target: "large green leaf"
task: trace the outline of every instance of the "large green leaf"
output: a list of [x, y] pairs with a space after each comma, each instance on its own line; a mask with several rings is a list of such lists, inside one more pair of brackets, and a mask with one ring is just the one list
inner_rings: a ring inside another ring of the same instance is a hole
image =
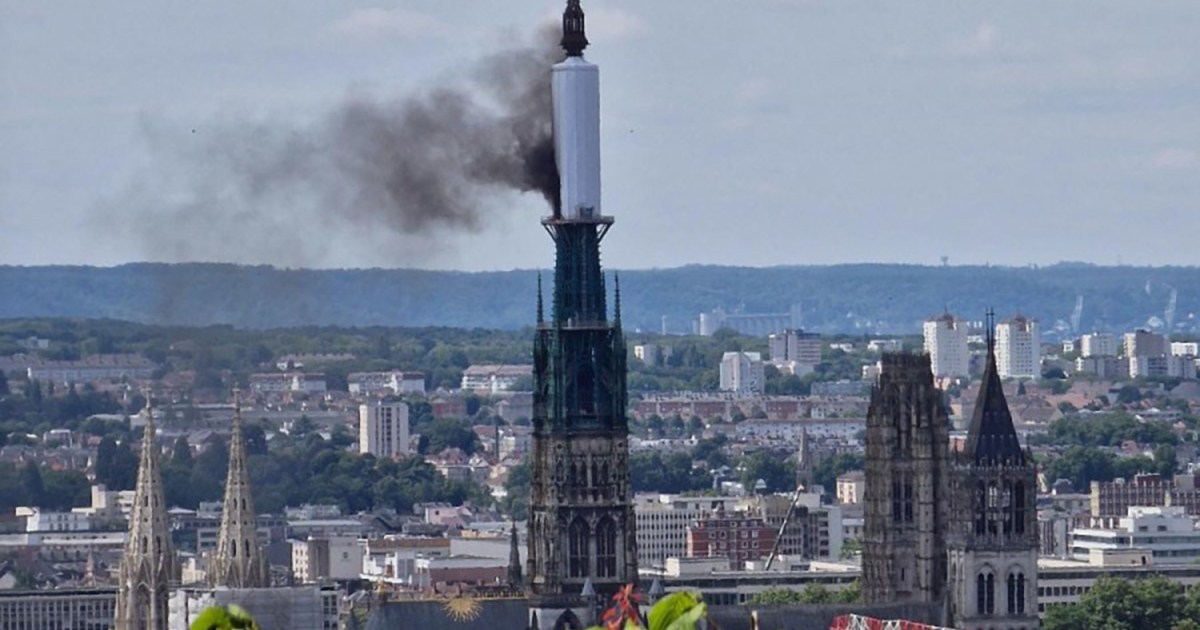
[[665, 597], [653, 606], [648, 615], [649, 630], [667, 630], [674, 627], [673, 624], [691, 610], [700, 607], [700, 603], [692, 593], [682, 592], [676, 592]]

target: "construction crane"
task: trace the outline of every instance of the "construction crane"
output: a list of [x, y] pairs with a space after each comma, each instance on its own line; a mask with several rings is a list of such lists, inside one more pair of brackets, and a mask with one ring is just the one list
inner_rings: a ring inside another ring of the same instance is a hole
[[804, 493], [805, 487], [802, 483], [797, 485], [784, 518], [777, 532], [774, 543], [763, 569], [769, 571], [776, 557], [784, 535], [785, 530], [794, 514], [801, 496]]

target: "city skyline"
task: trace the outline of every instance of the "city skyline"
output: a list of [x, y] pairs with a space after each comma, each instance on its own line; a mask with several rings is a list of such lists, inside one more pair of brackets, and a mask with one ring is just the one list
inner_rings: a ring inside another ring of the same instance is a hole
[[[1106, 264], [1198, 264], [1192, 235], [1200, 231], [1200, 213], [1193, 212], [1200, 173], [1200, 119], [1191, 108], [1200, 71], [1190, 29], [1200, 9], [1186, 2], [1162, 2], [1154, 13], [1108, 1], [1085, 13], [1023, 1], [999, 6], [922, 4], [883, 8], [852, 3], [765, 1], [744, 4], [704, 3], [681, 15], [676, 7], [598, 1], [589, 18], [602, 44], [591, 54], [610, 71], [604, 87], [602, 136], [606, 207], [621, 219], [625, 237], [608, 250], [605, 262], [616, 268], [671, 267], [691, 263], [763, 265], [883, 262], [1019, 265], [1077, 259]], [[290, 8], [287, 21], [264, 9], [220, 4], [197, 8], [144, 7], [136, 19], [91, 7], [4, 6], [0, 92], [0, 133], [9, 147], [0, 163], [0, 264], [112, 264], [140, 260], [205, 260], [315, 267], [411, 267], [473, 270], [539, 266], [552, 252], [533, 225], [549, 210], [536, 195], [489, 194], [475, 229], [396, 235], [372, 221], [345, 222], [305, 197], [188, 216], [189, 222], [163, 221], [158, 206], [184, 203], [199, 182], [186, 168], [193, 143], [257, 123], [303, 131], [352, 93], [385, 102], [427, 86], [468, 76], [485, 51], [529, 40], [528, 24], [552, 19], [559, 3], [528, 1], [465, 11], [431, 2], [327, 8], [304, 3]]]

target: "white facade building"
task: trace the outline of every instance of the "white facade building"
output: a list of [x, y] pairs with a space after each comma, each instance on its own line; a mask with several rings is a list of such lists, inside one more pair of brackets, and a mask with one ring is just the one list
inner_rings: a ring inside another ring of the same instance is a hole
[[291, 541], [292, 549], [292, 569], [295, 580], [300, 583], [312, 583], [327, 579], [336, 580], [351, 580], [359, 578], [362, 566], [364, 553], [364, 543], [355, 537], [339, 537], [335, 536]]
[[712, 515], [721, 511], [733, 513], [738, 500], [733, 497], [689, 497], [665, 494], [637, 494], [634, 499], [637, 546], [640, 561], [644, 567], [659, 566], [669, 557], [685, 557], [687, 528], [699, 518]]
[[347, 378], [349, 392], [353, 394], [393, 394], [397, 395], [410, 393], [421, 394], [425, 393], [425, 374], [420, 372], [389, 371], [391, 372], [373, 372], [351, 373]]
[[1184, 506], [1130, 506], [1126, 517], [1121, 518], [1117, 527], [1112, 529], [1076, 529], [1072, 536], [1071, 556], [1084, 561], [1094, 552], [1126, 549], [1149, 550], [1156, 565], [1175, 564], [1193, 564], [1200, 560], [1200, 532]]
[[956, 318], [948, 312], [940, 316], [927, 320], [923, 325], [924, 351], [930, 355], [932, 371], [935, 377], [960, 377], [969, 375], [970, 360], [968, 348], [968, 336], [967, 323]]
[[760, 353], [754, 352], [725, 352], [720, 365], [720, 389], [743, 395], [763, 394], [765, 383], [764, 365]]
[[1170, 345], [1170, 354], [1173, 356], [1189, 356], [1193, 358], [1200, 356], [1200, 343], [1194, 342], [1172, 342]]
[[521, 378], [532, 378], [532, 365], [472, 365], [464, 370], [461, 382], [461, 389], [487, 394], [493, 394], [510, 390]]
[[1115, 336], [1110, 333], [1102, 333], [1096, 332], [1081, 336], [1080, 353], [1080, 357], [1117, 356], [1117, 344]]
[[998, 372], [1001, 378], [1039, 378], [1041, 374], [1040, 366], [1041, 362], [1040, 331], [1037, 322], [1020, 314], [996, 325], [996, 356]]
[[409, 426], [409, 410], [407, 404], [399, 402], [372, 402], [360, 406], [359, 443], [359, 452], [363, 454], [369, 453], [378, 457], [391, 458], [411, 453]]
[[61, 512], [45, 511], [37, 507], [17, 506], [14, 514], [18, 518], [25, 518], [25, 532], [71, 532], [88, 531], [91, 527], [91, 518], [87, 513], [75, 512]]

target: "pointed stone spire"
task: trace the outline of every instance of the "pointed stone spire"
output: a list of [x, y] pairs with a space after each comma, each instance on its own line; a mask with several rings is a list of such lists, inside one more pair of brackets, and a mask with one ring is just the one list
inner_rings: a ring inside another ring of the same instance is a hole
[[983, 375], [979, 393], [968, 431], [966, 454], [978, 463], [994, 465], [1004, 463], [1019, 465], [1024, 464], [1024, 453], [1021, 448], [999, 374], [995, 355], [994, 312], [989, 310], [987, 314], [987, 361]]
[[176, 560], [171, 542], [161, 475], [151, 392], [146, 391], [146, 410], [147, 419], [142, 439], [140, 462], [125, 551], [121, 559], [114, 630], [166, 630], [168, 626], [168, 603], [170, 583], [175, 578]]
[[540, 269], [537, 276], [537, 323], [540, 324], [544, 323], [543, 291], [542, 280]]
[[621, 295], [619, 278], [619, 274], [614, 272], [614, 326], [619, 330], [621, 326]]
[[523, 583], [523, 578], [520, 560], [519, 545], [519, 540], [515, 520], [511, 523], [510, 538], [510, 555], [508, 571], [508, 580], [510, 588], [520, 588]]
[[270, 586], [269, 566], [263, 553], [258, 544], [256, 515], [249, 480], [240, 406], [240, 391], [234, 389], [234, 418], [229, 453], [229, 462], [218, 545], [209, 567], [208, 576], [211, 585], [235, 588], [253, 588]]

